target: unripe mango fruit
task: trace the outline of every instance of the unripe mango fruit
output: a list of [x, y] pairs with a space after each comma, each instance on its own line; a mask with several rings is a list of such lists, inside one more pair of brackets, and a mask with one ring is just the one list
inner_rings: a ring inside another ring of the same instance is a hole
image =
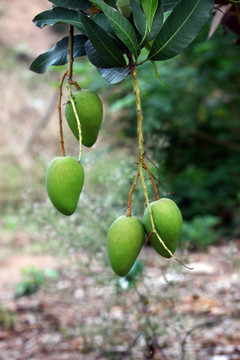
[[77, 160], [71, 157], [67, 156], [60, 156], [62, 157], [57, 157], [52, 160], [48, 167], [46, 175], [46, 187], [48, 195], [52, 203], [56, 209], [65, 215], [69, 215], [73, 214], [76, 209], [81, 191], [83, 186], [84, 180], [84, 171], [81, 163]]
[[[178, 207], [174, 201], [170, 199], [166, 198], [162, 198], [158, 200], [151, 203], [150, 205], [156, 230], [163, 241], [169, 250], [174, 254], [178, 243], [182, 228], [182, 216], [180, 211]], [[163, 246], [155, 234], [150, 237], [150, 241], [157, 253], [158, 253], [164, 257], [168, 258], [172, 257], [167, 250]], [[152, 232], [152, 227], [149, 214], [148, 208], [144, 211], [143, 222], [147, 233], [149, 236]]]
[[130, 5], [130, 0], [117, 0], [117, 4], [120, 9], [122, 14], [124, 17], [129, 18], [130, 15], [132, 11], [131, 12]]
[[107, 247], [108, 255], [113, 271], [119, 276], [124, 276], [130, 271], [136, 260], [139, 254], [144, 243], [144, 227], [141, 221], [137, 218], [133, 216], [128, 217], [124, 215], [117, 218], [112, 224], [109, 229], [107, 239]]
[[[103, 115], [103, 108], [102, 103], [100, 99], [97, 94], [89, 90], [79, 90], [73, 94], [74, 101], [76, 106], [76, 111], [78, 115], [81, 125], [82, 140], [82, 144], [87, 147], [91, 147], [95, 143], [97, 139], [101, 124]], [[73, 109], [71, 102], [67, 102], [65, 109], [65, 116], [69, 126], [76, 139], [79, 140], [79, 134], [78, 125]]]

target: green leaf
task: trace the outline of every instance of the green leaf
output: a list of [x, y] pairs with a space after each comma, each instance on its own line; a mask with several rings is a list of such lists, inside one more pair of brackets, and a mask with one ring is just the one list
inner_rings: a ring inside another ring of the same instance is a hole
[[[54, 47], [48, 51], [38, 56], [33, 62], [30, 67], [30, 71], [31, 70], [37, 73], [41, 74], [45, 72], [48, 66], [53, 65], [57, 66], [66, 64], [68, 61], [68, 47], [69, 37], [67, 36], [58, 41]], [[84, 45], [88, 38], [84, 35], [75, 35], [73, 43], [73, 58], [86, 55]]]
[[89, 60], [94, 66], [104, 68], [111, 68], [112, 66], [105, 62], [103, 58], [101, 56], [96, 50], [92, 44], [90, 40], [89, 40], [85, 43], [85, 47], [86, 53], [87, 55]]
[[97, 13], [92, 19], [94, 22], [100, 26], [110, 35], [116, 40], [117, 39], [109, 22], [106, 16], [102, 13]]
[[155, 15], [158, 5], [158, 0], [141, 0], [141, 2], [142, 8], [146, 17], [147, 23], [147, 25], [149, 33], [151, 33], [151, 31], [153, 19]]
[[163, 6], [162, 1], [159, 1], [158, 7], [152, 23], [151, 34], [149, 33], [146, 18], [144, 13], [141, 7], [140, 0], [130, 0], [130, 6], [132, 10], [133, 14], [134, 23], [138, 31], [142, 36], [141, 44], [145, 41], [150, 41], [156, 37], [156, 36], [160, 30], [163, 23]]
[[154, 41], [150, 52], [148, 58], [157, 61], [170, 59], [180, 53], [190, 45], [190, 44], [199, 33], [208, 20], [211, 14], [211, 10], [213, 6], [213, 0], [183, 0], [175, 6], [170, 16], [167, 19]]
[[80, 17], [86, 33], [91, 41], [92, 44], [103, 59], [106, 63], [112, 66], [125, 66], [126, 62], [120, 48], [117, 43], [102, 27], [98, 25], [92, 20], [86, 16], [79, 12]]
[[116, 0], [104, 0], [104, 2], [113, 7], [116, 8]]
[[85, 32], [81, 22], [77, 11], [69, 10], [59, 7], [55, 7], [50, 10], [45, 11], [37, 15], [33, 20], [36, 26], [42, 28], [46, 25], [48, 25], [52, 26], [58, 23], [65, 23], [70, 24], [74, 26], [80, 30], [81, 32]]
[[156, 78], [158, 79], [161, 84], [161, 85], [165, 85], [162, 80], [160, 76], [155, 62], [153, 61], [151, 61], [152, 65], [153, 65]]
[[52, 3], [58, 6], [69, 9], [78, 10], [82, 10], [90, 8], [93, 5], [87, 0], [48, 0]]
[[45, 276], [50, 279], [54, 279], [52, 280], [58, 279], [59, 275], [57, 271], [53, 269], [49, 268], [48, 268], [44, 270], [44, 276]]
[[130, 6], [132, 10], [133, 14], [134, 23], [137, 29], [144, 39], [146, 38], [147, 32], [147, 23], [145, 15], [141, 7], [140, 2], [139, 0], [130, 0]]
[[127, 48], [131, 51], [135, 58], [137, 58], [140, 52], [140, 48], [138, 44], [136, 34], [134, 29], [130, 22], [123, 16], [120, 13], [110, 6], [99, 0], [95, 0], [91, 2], [96, 5], [100, 10], [102, 10], [108, 19], [115, 33], [120, 40], [125, 44]]
[[111, 84], [115, 84], [118, 83], [128, 76], [130, 74], [130, 70], [127, 68], [117, 67], [116, 67], [109, 69], [99, 68], [97, 69], [102, 78], [104, 79]]
[[182, 0], [163, 0], [164, 12], [172, 10], [176, 5], [176, 4], [180, 2]]
[[149, 39], [148, 41], [153, 39], [156, 37], [160, 30], [163, 24], [164, 17], [163, 2], [162, 0], [159, 0], [159, 2], [157, 10], [153, 20], [151, 31], [151, 34], [148, 35]]

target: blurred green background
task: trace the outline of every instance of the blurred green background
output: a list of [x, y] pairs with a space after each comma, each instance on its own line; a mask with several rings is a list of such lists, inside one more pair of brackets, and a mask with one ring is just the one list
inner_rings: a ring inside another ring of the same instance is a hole
[[[172, 193], [182, 211], [185, 222], [182, 237], [182, 244], [192, 248], [204, 246], [215, 241], [225, 241], [239, 236], [240, 229], [239, 223], [240, 175], [239, 157], [240, 147], [239, 101], [240, 83], [239, 48], [233, 44], [234, 36], [230, 33], [224, 36], [220, 27], [211, 40], [206, 40], [208, 29], [207, 27], [192, 45], [182, 54], [171, 60], [156, 64], [162, 82], [156, 77], [151, 63], [147, 63], [140, 67], [138, 72], [140, 84], [144, 119], [145, 152], [158, 168], [161, 184], [159, 188], [161, 196], [168, 195], [166, 191]], [[55, 111], [58, 81], [65, 67], [56, 68], [52, 67], [46, 74], [40, 76], [29, 71], [30, 60], [17, 51], [1, 45], [1, 54], [6, 60], [1, 69], [2, 83], [6, 82], [6, 73], [16, 84], [15, 90], [21, 94], [11, 111], [8, 110], [11, 95], [3, 93], [3, 105], [2, 118], [5, 135], [2, 139], [3, 154], [1, 160], [0, 188], [1, 192], [1, 222], [6, 226], [13, 227], [26, 220], [28, 224], [42, 226], [49, 213], [55, 217], [60, 218], [47, 199], [44, 184], [45, 170], [52, 157], [59, 155], [57, 111]], [[130, 78], [115, 86], [107, 84], [99, 75], [92, 65], [82, 59], [74, 63], [75, 80], [80, 82], [81, 86], [98, 92], [104, 102], [105, 114], [101, 136], [95, 148], [89, 150], [84, 149], [83, 162], [86, 167], [85, 189], [79, 204], [80, 212], [74, 216], [97, 222], [93, 235], [86, 222], [80, 221], [87, 238], [96, 238], [96, 230], [105, 234], [113, 219], [124, 212], [127, 206], [129, 190], [133, 181], [136, 168], [137, 151], [135, 98], [132, 92], [132, 84]], [[133, 201], [133, 212], [141, 217], [144, 210], [144, 199], [140, 187], [136, 187]], [[65, 147], [70, 155], [77, 156], [78, 147], [65, 123]], [[158, 174], [153, 164], [149, 163], [154, 175]], [[153, 194], [150, 188], [150, 195], [153, 199]]]

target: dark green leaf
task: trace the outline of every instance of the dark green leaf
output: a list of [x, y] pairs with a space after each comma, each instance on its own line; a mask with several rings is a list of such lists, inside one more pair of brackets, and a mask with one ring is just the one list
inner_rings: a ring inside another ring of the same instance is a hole
[[149, 41], [155, 38], [158, 33], [160, 30], [163, 24], [163, 4], [162, 0], [159, 0], [159, 2], [157, 10], [153, 20], [151, 31], [151, 34], [148, 34], [147, 40]]
[[162, 1], [159, 1], [158, 7], [152, 24], [151, 35], [148, 31], [147, 23], [145, 15], [142, 9], [140, 4], [140, 0], [130, 0], [130, 5], [133, 12], [133, 16], [135, 25], [137, 29], [142, 36], [142, 39], [141, 44], [145, 41], [150, 41], [155, 38], [158, 33], [160, 30], [163, 23], [163, 6]]
[[97, 69], [99, 73], [105, 80], [111, 84], [115, 84], [120, 82], [121, 81], [129, 75], [130, 71], [128, 68], [123, 68], [113, 67], [115, 68], [107, 69], [99, 68]]
[[142, 10], [143, 8], [144, 13], [146, 18], [147, 26], [149, 33], [151, 33], [151, 31], [153, 19], [155, 15], [158, 5], [158, 0], [141, 0]]
[[138, 0], [130, 0], [130, 6], [132, 10], [133, 14], [134, 23], [137, 29], [142, 36], [144, 41], [147, 35], [147, 23], [145, 15], [141, 7], [140, 1]]
[[155, 39], [149, 55], [149, 59], [158, 61], [172, 58], [183, 51], [194, 39], [199, 33], [211, 15], [211, 10], [213, 6], [213, 0], [183, 0], [176, 5]]
[[164, 12], [172, 10], [176, 5], [176, 4], [180, 2], [182, 0], [163, 0], [163, 2]]
[[81, 22], [77, 11], [70, 10], [64, 9], [60, 7], [55, 7], [50, 10], [45, 11], [37, 15], [33, 20], [36, 26], [42, 28], [46, 25], [48, 25], [52, 26], [58, 23], [65, 23], [70, 24], [74, 26], [80, 30], [81, 32], [85, 32]]
[[[31, 70], [37, 73], [41, 74], [45, 72], [48, 66], [55, 65], [55, 66], [67, 64], [68, 60], [68, 44], [69, 40], [68, 36], [58, 41], [54, 47], [48, 51], [38, 56], [33, 62], [30, 67], [30, 71]], [[86, 55], [84, 45], [87, 40], [87, 37], [83, 35], [75, 35], [73, 43], [73, 58]]]
[[126, 64], [125, 60], [120, 48], [117, 43], [102, 27], [98, 25], [92, 20], [83, 14], [79, 13], [83, 25], [86, 33], [91, 41], [92, 44], [103, 59], [106, 63], [112, 66], [125, 66]]
[[122, 47], [122, 43], [120, 41], [116, 36], [105, 14], [103, 13], [99, 13], [92, 17], [92, 19], [93, 21], [104, 29], [113, 39], [115, 41], [119, 44], [119, 47]]
[[113, 67], [104, 61], [104, 60], [96, 50], [92, 44], [90, 40], [88, 40], [85, 44], [85, 48], [87, 56], [88, 56], [89, 60], [94, 66], [104, 68], [108, 68]]
[[135, 31], [133, 27], [128, 20], [112, 7], [99, 0], [93, 0], [95, 1], [91, 1], [101, 10], [102, 10], [107, 17], [115, 33], [120, 40], [125, 44], [127, 48], [131, 51], [135, 58], [137, 58], [140, 52], [140, 48], [138, 44], [136, 35]]
[[93, 5], [87, 0], [48, 0], [52, 3], [58, 6], [69, 9], [78, 10], [82, 10], [90, 8]]
[[109, 22], [106, 16], [102, 13], [97, 13], [92, 19], [92, 20], [104, 29], [108, 34], [113, 36], [116, 40], [115, 35]]
[[116, 0], [104, 0], [104, 2], [111, 6], [115, 8], [116, 6]]

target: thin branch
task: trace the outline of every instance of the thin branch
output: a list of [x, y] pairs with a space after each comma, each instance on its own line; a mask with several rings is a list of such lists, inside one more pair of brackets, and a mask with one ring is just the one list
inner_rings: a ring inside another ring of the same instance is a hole
[[137, 129], [138, 137], [138, 168], [139, 174], [141, 181], [145, 199], [149, 213], [150, 220], [152, 229], [152, 233], [156, 235], [158, 240], [171, 257], [173, 258], [183, 266], [188, 269], [193, 269], [190, 268], [179, 260], [166, 245], [159, 235], [157, 231], [154, 223], [152, 211], [149, 200], [148, 191], [145, 181], [143, 173], [143, 159], [144, 155], [143, 132], [143, 118], [141, 105], [141, 101], [140, 92], [137, 73], [136, 67], [134, 66], [131, 71], [133, 81], [133, 85], [136, 102], [137, 117], [138, 125]]
[[77, 83], [72, 80], [73, 66], [73, 43], [74, 29], [72, 25], [70, 25], [69, 36], [69, 41], [68, 56], [69, 54], [68, 69], [67, 73], [68, 75], [68, 80], [67, 84], [68, 96], [73, 109], [74, 114], [77, 122], [78, 127], [79, 139], [79, 155], [78, 159], [79, 163], [81, 161], [82, 151], [82, 136], [81, 125], [79, 117], [77, 111], [75, 102], [72, 94], [71, 87], [72, 84], [76, 85], [79, 87]]
[[69, 57], [68, 62], [68, 77], [70, 83], [72, 81], [73, 65], [73, 41], [74, 29], [72, 25], [70, 25], [69, 32], [69, 42], [68, 53]]
[[203, 327], [211, 327], [216, 325], [224, 320], [224, 318], [219, 318], [217, 319], [211, 320], [200, 323], [194, 326], [186, 332], [181, 342], [181, 360], [185, 360], [185, 347], [187, 340], [195, 330], [199, 329]]
[[143, 165], [147, 172], [151, 181], [154, 191], [155, 195], [155, 197], [158, 201], [159, 197], [158, 190], [154, 182], [153, 176], [148, 167], [145, 161], [144, 160], [143, 158]]
[[78, 91], [82, 90], [81, 89], [79, 85], [76, 81], [71, 80], [70, 84], [75, 86], [76, 90]]
[[60, 138], [61, 152], [62, 156], [65, 156], [64, 140], [63, 136], [62, 121], [62, 113], [61, 109], [62, 97], [62, 89], [64, 80], [68, 73], [68, 70], [66, 70], [63, 75], [59, 83], [59, 93], [58, 106], [59, 122], [59, 130]]
[[129, 218], [131, 215], [131, 211], [132, 195], [134, 190], [136, 186], [139, 175], [139, 171], [138, 170], [134, 181], [134, 182], [130, 191], [129, 194], [128, 208], [127, 215]]
[[159, 170], [155, 163], [144, 153], [144, 157], [147, 158], [148, 161], [155, 167], [158, 174], [158, 178], [156, 178], [152, 173], [153, 178], [160, 184], [158, 185], [161, 185], [164, 189], [172, 198], [173, 200], [174, 198], [173, 193], [166, 188], [164, 184], [160, 181], [160, 175]]
[[40, 122], [37, 123], [26, 142], [25, 151], [27, 153], [30, 151], [37, 138], [38, 137], [41, 130], [46, 126], [50, 119], [52, 115], [55, 110], [55, 107], [58, 100], [58, 93], [54, 91], [54, 94], [43, 117]]

